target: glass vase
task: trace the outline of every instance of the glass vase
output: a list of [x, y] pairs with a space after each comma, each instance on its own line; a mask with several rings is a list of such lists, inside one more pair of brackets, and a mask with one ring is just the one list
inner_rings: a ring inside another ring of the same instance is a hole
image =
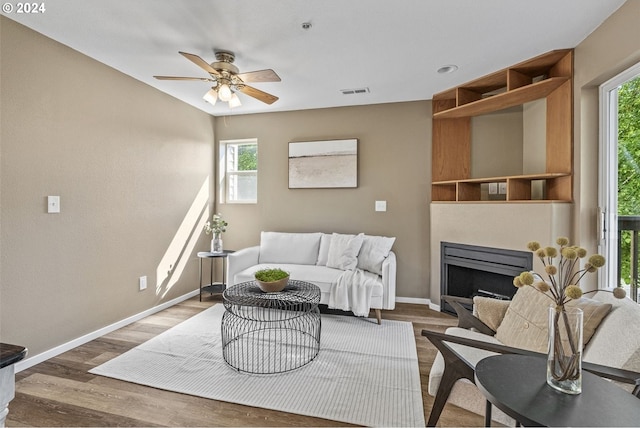
[[580, 394], [582, 390], [582, 366], [583, 320], [583, 311], [577, 308], [566, 308], [562, 306], [558, 308], [554, 306], [549, 308], [549, 346], [547, 366], [547, 384], [559, 391], [569, 394]]
[[216, 253], [222, 253], [223, 251], [223, 241], [221, 235], [221, 233], [214, 233], [213, 239], [211, 241], [211, 252]]

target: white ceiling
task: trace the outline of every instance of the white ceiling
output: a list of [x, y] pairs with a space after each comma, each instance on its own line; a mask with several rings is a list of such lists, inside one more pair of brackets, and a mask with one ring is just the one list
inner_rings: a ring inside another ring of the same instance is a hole
[[[553, 49], [574, 47], [623, 4], [623, 0], [253, 0], [41, 0], [47, 10], [40, 14], [2, 13], [10, 18], [141, 81], [213, 115], [244, 114], [431, 99], [433, 94]], [[235, 63], [242, 72], [273, 68], [283, 82], [251, 84], [281, 98], [269, 106], [240, 93], [242, 106], [231, 111], [223, 102], [212, 107], [201, 98], [210, 87], [203, 81], [157, 81], [152, 75], [208, 77], [204, 71], [180, 55], [178, 50], [199, 55], [208, 62], [215, 61], [213, 49], [232, 50], [236, 55]], [[340, 89], [369, 87], [370, 92], [362, 95], [343, 95]], [[437, 74], [437, 68], [455, 63], [460, 69], [452, 74]], [[309, 31], [302, 28], [304, 21], [313, 24]]]

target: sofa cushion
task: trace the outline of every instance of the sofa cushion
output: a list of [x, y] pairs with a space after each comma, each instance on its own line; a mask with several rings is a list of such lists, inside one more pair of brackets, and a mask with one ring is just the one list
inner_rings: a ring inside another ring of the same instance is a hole
[[319, 248], [318, 258], [315, 264], [321, 266], [326, 266], [328, 259], [329, 248], [330, 246], [332, 234], [322, 233]]
[[[300, 280], [312, 283], [318, 286], [323, 294], [330, 292], [332, 285], [336, 283], [339, 277], [344, 271], [323, 266], [292, 264], [259, 264], [250, 267], [236, 274], [234, 280], [236, 284], [242, 282], [254, 280], [254, 273], [258, 270], [272, 268], [280, 268], [290, 273], [290, 279], [296, 280]], [[379, 297], [383, 295], [383, 287], [381, 277], [378, 277], [378, 279], [372, 288], [372, 297]]]
[[[540, 352], [548, 352], [548, 311], [553, 302], [549, 297], [530, 286], [525, 286], [518, 289], [506, 312], [505, 317], [497, 329], [495, 337], [505, 345]], [[587, 344], [601, 322], [611, 309], [611, 304], [599, 302], [592, 299], [582, 298], [567, 303], [566, 307], [577, 307], [583, 310], [583, 345]]]
[[357, 267], [361, 269], [381, 275], [382, 273], [382, 265], [384, 261], [388, 256], [395, 241], [395, 237], [374, 236], [364, 235], [363, 243], [357, 258], [358, 258]]
[[265, 232], [261, 232], [259, 263], [287, 263], [315, 265], [318, 255], [321, 233], [297, 233]]
[[326, 266], [332, 268], [344, 270], [353, 270], [357, 267], [358, 257], [364, 238], [364, 234], [353, 235], [333, 233], [329, 247], [328, 258]]

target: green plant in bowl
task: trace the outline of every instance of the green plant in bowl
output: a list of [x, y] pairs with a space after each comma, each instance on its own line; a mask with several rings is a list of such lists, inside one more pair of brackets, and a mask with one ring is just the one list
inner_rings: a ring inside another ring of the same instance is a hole
[[289, 277], [289, 273], [279, 268], [273, 268], [269, 269], [262, 269], [255, 272], [254, 275], [259, 288], [264, 292], [278, 292], [283, 290], [288, 283]]

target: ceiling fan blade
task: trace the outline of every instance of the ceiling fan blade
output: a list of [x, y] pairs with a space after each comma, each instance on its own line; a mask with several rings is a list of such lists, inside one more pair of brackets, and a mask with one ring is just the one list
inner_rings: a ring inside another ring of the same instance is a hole
[[239, 73], [237, 76], [245, 82], [280, 82], [281, 80], [279, 76], [271, 69], [264, 69], [266, 70], [252, 71], [253, 72]]
[[267, 104], [271, 104], [278, 100], [279, 98], [275, 96], [262, 91], [247, 85], [244, 85], [237, 88], [243, 93], [259, 100]]
[[203, 81], [207, 81], [214, 82], [215, 80], [210, 78], [196, 77], [187, 77], [167, 76], [152, 76], [155, 78], [159, 80], [190, 80]]
[[209, 73], [220, 77], [220, 73], [216, 70], [209, 64], [200, 57], [194, 54], [187, 53], [179, 51], [179, 53]]

